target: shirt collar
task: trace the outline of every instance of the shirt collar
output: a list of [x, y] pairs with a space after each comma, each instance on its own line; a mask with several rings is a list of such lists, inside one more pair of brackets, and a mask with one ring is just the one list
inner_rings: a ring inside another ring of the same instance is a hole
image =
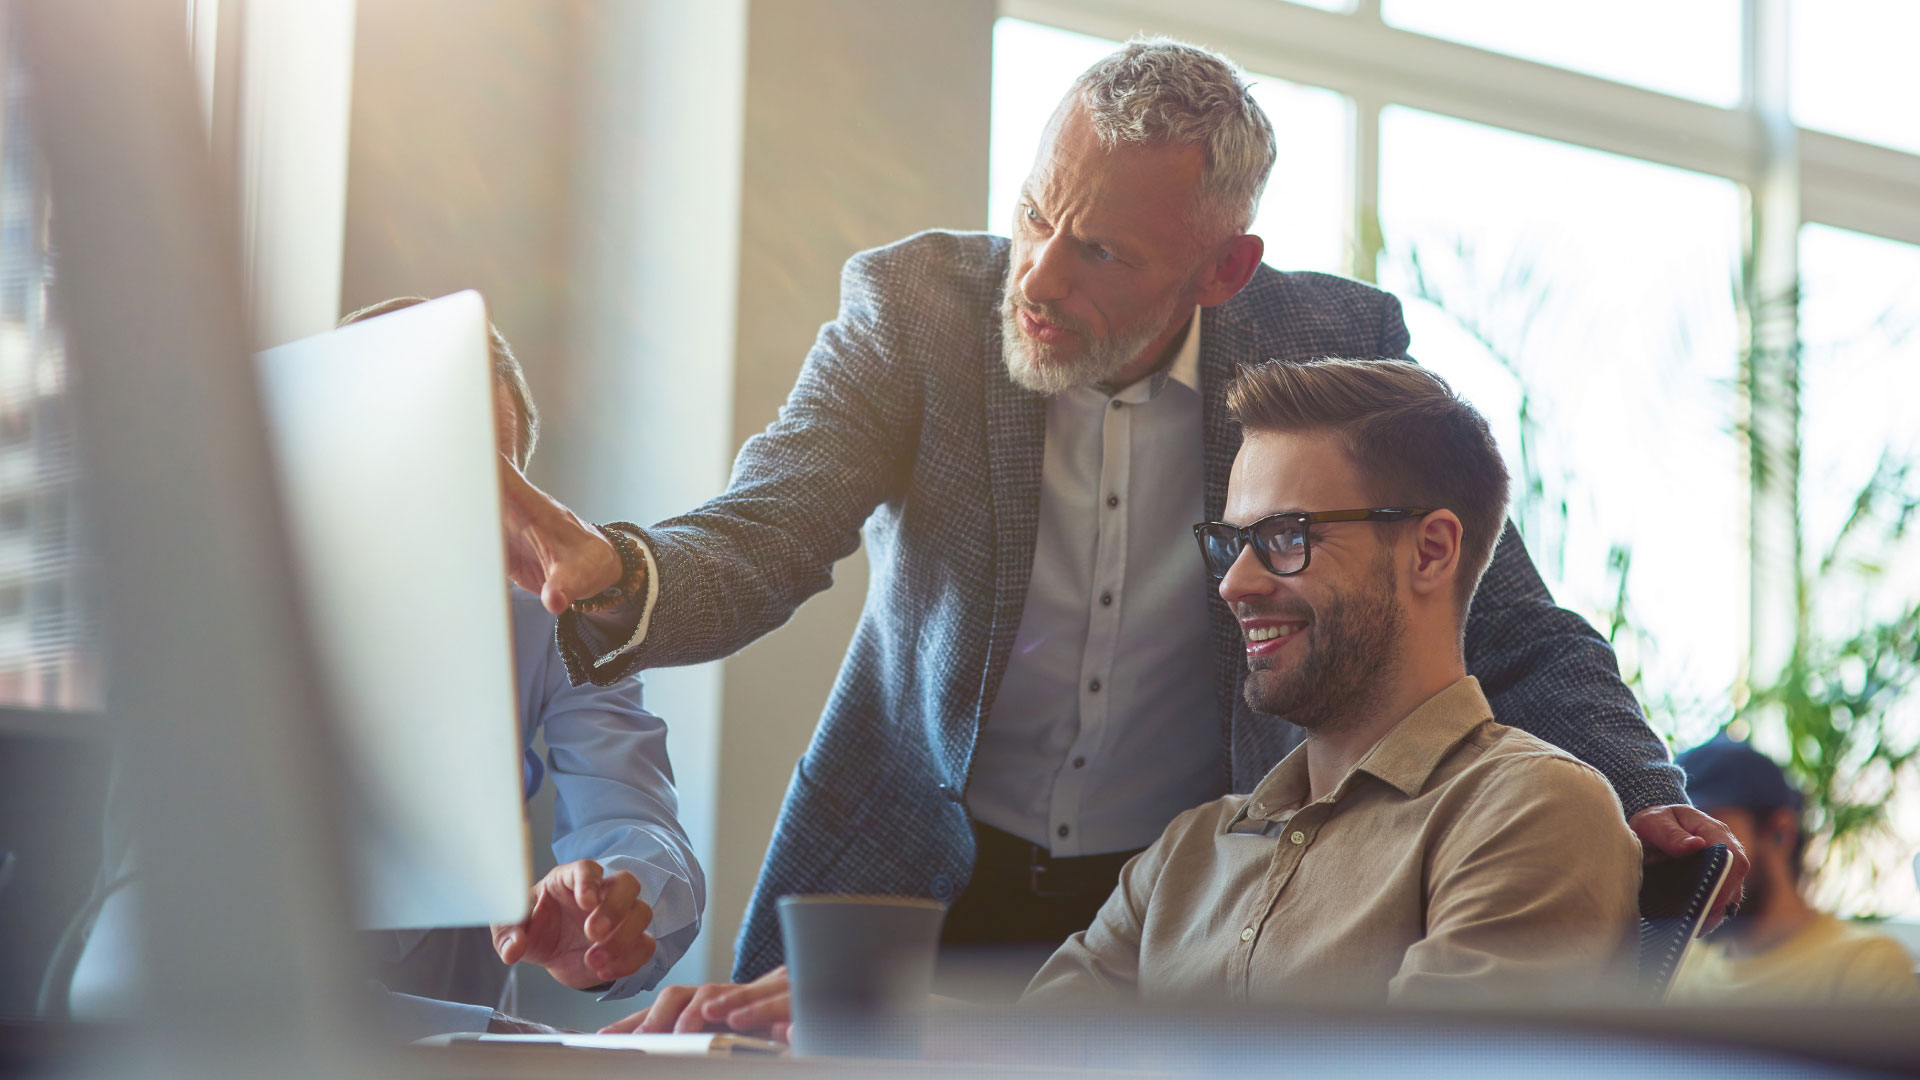
[[1149, 377], [1109, 396], [1129, 404], [1139, 404], [1156, 398], [1170, 379], [1198, 393], [1200, 386], [1199, 367], [1201, 308], [1196, 305], [1179, 351], [1172, 362]]
[[1200, 388], [1199, 360], [1201, 331], [1201, 307], [1196, 306], [1181, 349], [1166, 374], [1175, 381], [1197, 392]]
[[1466, 675], [1421, 704], [1382, 738], [1355, 766], [1355, 771], [1364, 771], [1397, 788], [1410, 798], [1418, 795], [1440, 763], [1455, 746], [1482, 723], [1494, 717], [1475, 677]]
[[[1350, 787], [1355, 773], [1366, 772], [1411, 797], [1418, 795], [1442, 760], [1466, 736], [1493, 716], [1476, 678], [1467, 675], [1420, 704], [1367, 752], [1330, 796], [1337, 801]], [[1285, 756], [1255, 788], [1229, 828], [1244, 819], [1265, 821], [1302, 807], [1311, 791], [1304, 743]]]
[[1305, 803], [1311, 788], [1306, 759], [1306, 749], [1304, 742], [1284, 756], [1254, 788], [1248, 800], [1227, 827], [1230, 832], [1243, 821], [1270, 821], [1299, 808]]

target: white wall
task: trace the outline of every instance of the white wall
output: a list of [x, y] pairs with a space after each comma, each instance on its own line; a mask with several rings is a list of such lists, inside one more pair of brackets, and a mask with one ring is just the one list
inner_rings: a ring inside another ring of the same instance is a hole
[[254, 347], [267, 348], [331, 329], [339, 300], [349, 147], [349, 112], [356, 5], [335, 0], [278, 0], [271, 4], [251, 4], [241, 25], [244, 37], [235, 168], [242, 202], [243, 265]]
[[[552, 410], [554, 491], [590, 520], [652, 522], [693, 506], [723, 489], [733, 449], [730, 402], [733, 388], [747, 8], [746, 0], [685, 4], [672, 0], [590, 5], [583, 13], [576, 111], [582, 131], [573, 184], [569, 364]], [[716, 853], [734, 846], [716, 831], [723, 768], [718, 749], [723, 711], [718, 664], [647, 672], [647, 705], [666, 719], [680, 800], [680, 816], [709, 875], [707, 928], [672, 978], [684, 982], [703, 980], [718, 898], [712, 884]]]
[[[666, 2], [600, 7], [588, 15], [582, 121], [576, 212], [575, 348], [553, 443], [572, 504], [590, 516], [651, 520], [688, 508], [721, 491], [737, 446], [774, 418], [821, 323], [836, 312], [839, 266], [853, 253], [931, 227], [970, 227], [985, 209], [992, 1], [973, 0], [934, 5], [808, 0], [745, 4], [732, 0], [696, 9]], [[840, 564], [835, 588], [805, 605], [791, 623], [722, 664], [648, 673], [649, 700], [674, 726], [673, 750], [687, 824], [701, 846], [709, 877], [708, 929], [678, 978], [723, 977], [789, 774], [819, 715], [864, 596], [866, 565], [858, 554]]]
[[[571, 0], [378, 0], [360, 4], [355, 44], [344, 263], [339, 303], [342, 313], [397, 294], [439, 295], [469, 287], [479, 289], [526, 368], [537, 402], [553, 398], [567, 365], [566, 305], [570, 280], [570, 182], [576, 120], [573, 73], [581, 3]], [[532, 468], [536, 479], [551, 479], [550, 461], [543, 452]]]
[[[993, 0], [947, 0], [937, 5], [856, 0], [756, 3], [750, 25], [739, 289], [740, 297], [732, 431], [735, 446], [773, 420], [820, 325], [836, 313], [840, 265], [852, 254], [933, 227], [973, 229], [985, 216]], [[707, 947], [713, 972], [724, 972], [792, 767], [816, 724], [864, 597], [868, 569], [862, 553], [837, 567], [835, 587], [808, 603], [790, 624], [724, 663], [719, 836]]]

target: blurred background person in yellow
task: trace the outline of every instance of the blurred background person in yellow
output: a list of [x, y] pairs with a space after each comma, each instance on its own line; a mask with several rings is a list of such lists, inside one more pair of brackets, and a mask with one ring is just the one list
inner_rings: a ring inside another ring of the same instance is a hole
[[1739, 908], [1708, 941], [1692, 950], [1677, 976], [1670, 999], [1689, 1003], [1774, 1004], [1920, 1000], [1913, 959], [1897, 940], [1813, 907], [1801, 892], [1806, 837], [1801, 816], [1802, 797], [1776, 763], [1747, 744], [1722, 735], [1678, 756], [1693, 804], [1729, 826], [1745, 847], [1752, 865]]

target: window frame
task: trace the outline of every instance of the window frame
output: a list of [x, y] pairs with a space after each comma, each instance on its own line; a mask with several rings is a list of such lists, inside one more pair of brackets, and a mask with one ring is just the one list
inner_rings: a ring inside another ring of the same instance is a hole
[[[348, 134], [355, 13], [353, 5], [259, 5], [240, 0], [179, 0], [181, 44], [191, 64], [201, 124], [212, 160], [214, 182], [225, 186], [220, 201], [238, 207], [243, 285], [258, 349], [329, 329], [339, 313], [346, 201]], [[0, 736], [14, 733], [98, 738], [106, 733], [105, 717], [97, 710], [66, 711], [0, 704]], [[5, 44], [7, 26], [0, 18], [0, 46]]]
[[[1920, 244], [1920, 155], [1827, 133], [1776, 122], [1787, 103], [1787, 71], [1755, 61], [1756, 41], [1772, 23], [1784, 34], [1789, 0], [1743, 0], [1743, 23], [1747, 40], [1743, 101], [1728, 109], [1392, 27], [1381, 20], [1378, 0], [1360, 0], [1351, 13], [1330, 12], [1280, 0], [1183, 0], [1178, 6], [1147, 0], [1000, 0], [999, 14], [1113, 40], [1128, 40], [1144, 27], [1217, 47], [1247, 70], [1344, 93], [1356, 102], [1356, 148], [1370, 140], [1377, 159], [1377, 111], [1399, 105], [1730, 179], [1752, 189], [1767, 181], [1776, 144], [1794, 144], [1801, 191], [1800, 219]], [[1356, 206], [1365, 206], [1367, 178], [1355, 175]]]

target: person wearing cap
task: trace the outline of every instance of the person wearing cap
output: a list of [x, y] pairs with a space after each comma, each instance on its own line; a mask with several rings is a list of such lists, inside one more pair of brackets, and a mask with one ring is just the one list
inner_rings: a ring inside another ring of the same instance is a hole
[[1892, 938], [1814, 908], [1801, 892], [1806, 835], [1802, 826], [1802, 797], [1776, 763], [1745, 743], [1722, 735], [1679, 756], [1693, 804], [1726, 824], [1746, 848], [1751, 868], [1738, 910], [1705, 942], [1691, 950], [1676, 978], [1669, 1000], [1695, 1004], [1837, 1004], [1920, 999], [1913, 958]]

